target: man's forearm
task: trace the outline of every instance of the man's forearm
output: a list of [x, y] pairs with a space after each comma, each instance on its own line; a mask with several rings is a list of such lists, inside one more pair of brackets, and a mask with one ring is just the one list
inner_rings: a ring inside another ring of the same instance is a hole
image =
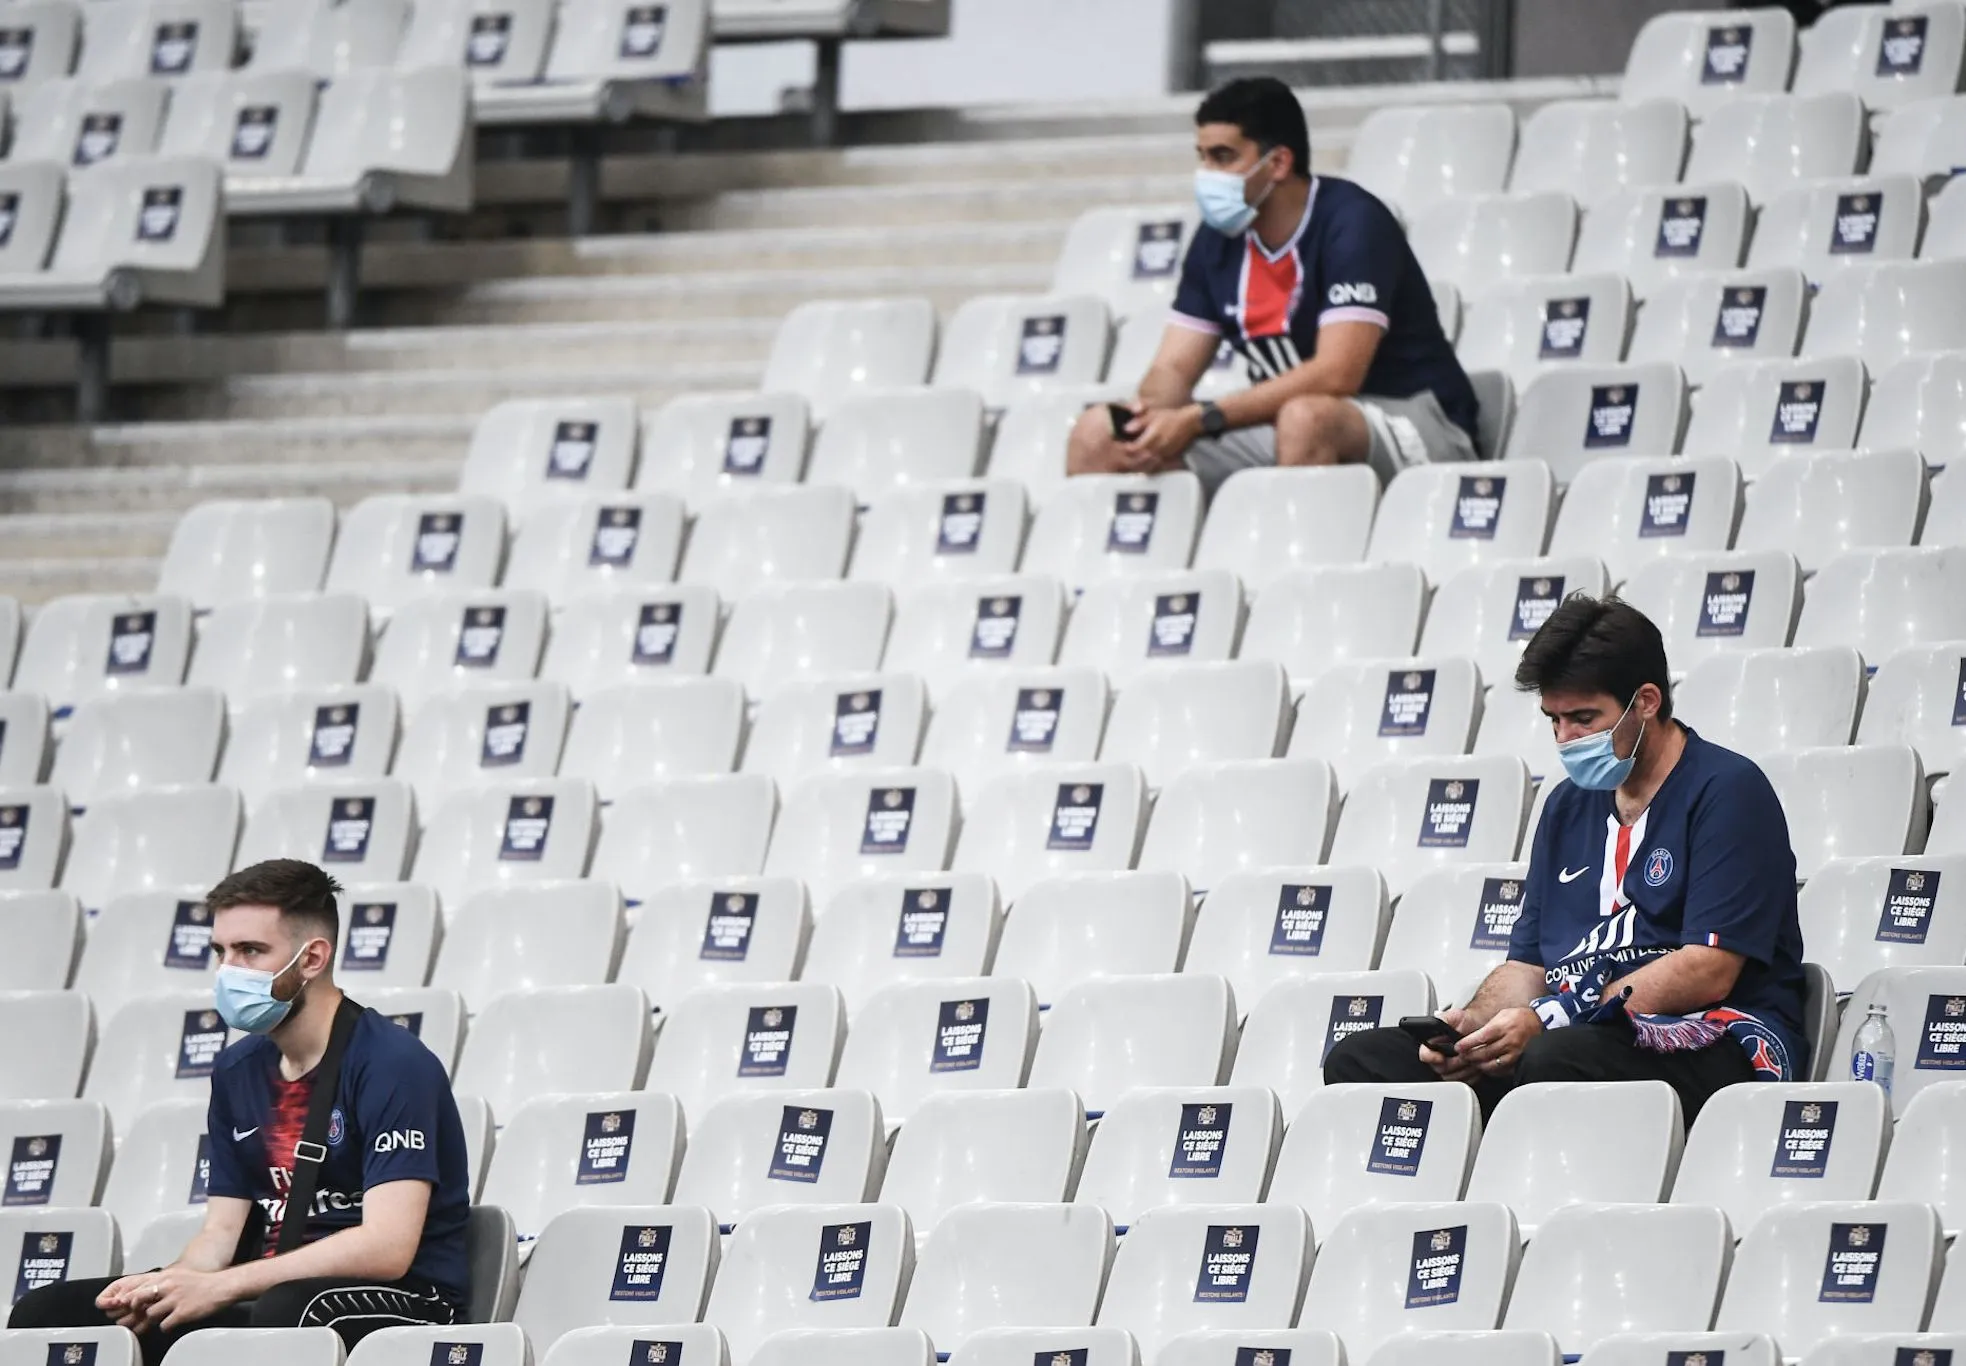
[[1531, 964], [1515, 961], [1506, 961], [1491, 971], [1463, 1010], [1469, 1025], [1475, 1027], [1485, 1024], [1501, 1011], [1514, 1007], [1526, 1007], [1545, 991], [1546, 980], [1543, 971]]
[[1636, 1013], [1678, 1015], [1692, 1012], [1721, 1002], [1734, 987], [1744, 960], [1738, 955], [1725, 950], [1691, 944], [1652, 960], [1623, 977], [1612, 980], [1603, 990], [1603, 999], [1609, 1000], [1627, 987], [1632, 991], [1626, 1009]]
[[1147, 407], [1153, 409], [1170, 409], [1184, 406], [1192, 401], [1193, 385], [1177, 370], [1169, 366], [1154, 365], [1140, 383], [1137, 393], [1138, 400]]
[[202, 1229], [191, 1240], [172, 1265], [208, 1272], [220, 1271], [230, 1266], [237, 1253], [238, 1231]]
[[413, 1241], [406, 1249], [401, 1240], [384, 1230], [364, 1223], [344, 1229], [288, 1253], [243, 1264], [227, 1272], [237, 1299], [253, 1299], [277, 1285], [300, 1279], [329, 1278], [391, 1282], [406, 1276], [416, 1250]]

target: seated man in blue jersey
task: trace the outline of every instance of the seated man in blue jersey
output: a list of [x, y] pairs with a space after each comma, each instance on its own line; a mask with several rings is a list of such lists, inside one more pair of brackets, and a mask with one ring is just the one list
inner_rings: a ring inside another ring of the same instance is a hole
[[[1302, 108], [1286, 84], [1268, 77], [1235, 79], [1207, 96], [1198, 109], [1196, 189], [1202, 220], [1188, 248], [1169, 324], [1154, 361], [1139, 387], [1122, 439], [1105, 404], [1088, 409], [1074, 428], [1067, 455], [1073, 474], [1193, 469], [1211, 490], [1238, 469], [1369, 461], [1383, 480], [1416, 463], [1476, 459], [1477, 398], [1439, 323], [1434, 296], [1397, 219], [1382, 202], [1352, 181], [1311, 175], [1307, 127]], [[1253, 384], [1214, 403], [1192, 398], [1224, 339], [1245, 359]]]
[[469, 1191], [463, 1129], [443, 1065], [413, 1034], [378, 1013], [350, 1005], [332, 1104], [323, 1114], [320, 1149], [297, 1249], [279, 1250], [316, 1087], [345, 998], [331, 975], [339, 931], [336, 882], [318, 867], [296, 860], [272, 860], [235, 872], [209, 892], [217, 1012], [226, 1024], [249, 1035], [220, 1052], [213, 1067], [208, 1118], [209, 1182], [204, 1224], [172, 1265], [117, 1278], [60, 1282], [31, 1291], [11, 1310], [10, 1327], [56, 1328], [118, 1324], [137, 1332], [145, 1362], [155, 1366], [174, 1341], [197, 1328], [328, 1326], [352, 1344], [374, 1329], [402, 1323], [450, 1324], [467, 1310], [470, 1290], [466, 1243]]
[[1491, 972], [1466, 1006], [1438, 1013], [1462, 1037], [1450, 1052], [1427, 1047], [1395, 1028], [1362, 1032], [1333, 1046], [1323, 1068], [1327, 1082], [1463, 1080], [1474, 1086], [1485, 1113], [1511, 1085], [1534, 1081], [1660, 1079], [1678, 1091], [1687, 1123], [1716, 1090], [1735, 1081], [1808, 1079], [1804, 983], [1793, 852], [1781, 803], [1768, 779], [1751, 760], [1707, 741], [1672, 717], [1668, 665], [1660, 633], [1644, 615], [1623, 601], [1576, 595], [1559, 604], [1525, 648], [1515, 684], [1540, 694], [1568, 779], [1551, 791], [1533, 839], [1522, 909], [1513, 927], [1507, 961]]

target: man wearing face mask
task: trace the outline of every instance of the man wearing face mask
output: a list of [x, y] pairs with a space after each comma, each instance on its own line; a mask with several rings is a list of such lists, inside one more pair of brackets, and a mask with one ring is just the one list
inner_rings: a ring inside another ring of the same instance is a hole
[[[208, 1327], [331, 1326], [351, 1345], [374, 1329], [405, 1323], [450, 1324], [468, 1308], [470, 1288], [466, 1243], [469, 1191], [463, 1129], [443, 1065], [410, 1031], [346, 999], [331, 974], [339, 931], [336, 882], [316, 866], [295, 860], [272, 860], [235, 872], [209, 892], [217, 1014], [247, 1037], [224, 1049], [213, 1066], [208, 1117], [209, 1181], [204, 1223], [174, 1264], [117, 1278], [54, 1283], [28, 1293], [12, 1309], [9, 1327], [57, 1328], [119, 1324], [136, 1332], [148, 1366], [186, 1333]], [[304, 1211], [288, 1208], [297, 1184], [314, 1189]], [[327, 1072], [339, 1073], [331, 1095], [316, 1085]]]
[[1538, 692], [1568, 778], [1550, 793], [1534, 836], [1521, 911], [1512, 929], [1508, 954], [1465, 1006], [1438, 1015], [1461, 1039], [1431, 1048], [1396, 1028], [1357, 1033], [1332, 1048], [1324, 1068], [1327, 1082], [1462, 1080], [1474, 1086], [1485, 1114], [1512, 1085], [1534, 1081], [1660, 1079], [1678, 1091], [1688, 1124], [1716, 1089], [1736, 1082], [1809, 1078], [1794, 855], [1782, 807], [1770, 781], [1751, 760], [1709, 742], [1671, 716], [1670, 675], [1660, 633], [1644, 615], [1623, 601], [1577, 595], [1559, 604], [1526, 647], [1515, 678], [1519, 689]]
[[[1202, 220], [1189, 245], [1168, 327], [1119, 438], [1106, 404], [1088, 410], [1075, 426], [1067, 454], [1070, 473], [1158, 472], [1187, 466], [1211, 489], [1241, 468], [1369, 462], [1384, 480], [1417, 463], [1476, 459], [1477, 399], [1439, 323], [1432, 292], [1395, 215], [1366, 189], [1345, 179], [1311, 175], [1307, 127], [1301, 105], [1281, 80], [1237, 78], [1207, 96], [1198, 109], [1196, 193]], [[1194, 400], [1193, 392], [1225, 341], [1243, 356], [1253, 384], [1216, 402]]]

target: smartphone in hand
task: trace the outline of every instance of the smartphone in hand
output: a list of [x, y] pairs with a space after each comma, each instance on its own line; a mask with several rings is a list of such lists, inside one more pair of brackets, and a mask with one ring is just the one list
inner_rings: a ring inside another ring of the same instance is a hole
[[1133, 410], [1125, 404], [1115, 403], [1106, 403], [1112, 432], [1116, 440], [1125, 442], [1133, 439], [1128, 431], [1128, 427], [1135, 417]]
[[1396, 1027], [1408, 1034], [1417, 1043], [1445, 1056], [1453, 1055], [1462, 1036], [1437, 1016], [1403, 1016]]

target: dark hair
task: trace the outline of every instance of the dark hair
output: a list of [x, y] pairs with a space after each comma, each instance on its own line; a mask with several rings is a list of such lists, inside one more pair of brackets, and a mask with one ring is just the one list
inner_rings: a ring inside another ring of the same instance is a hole
[[1656, 625], [1636, 608], [1614, 596], [1598, 599], [1579, 593], [1562, 600], [1528, 643], [1514, 676], [1517, 689], [1528, 692], [1564, 691], [1609, 694], [1625, 707], [1646, 682], [1656, 685], [1661, 695], [1660, 718], [1672, 717], [1670, 672], [1662, 637]]
[[1292, 174], [1305, 179], [1310, 176], [1310, 154], [1308, 130], [1302, 105], [1287, 85], [1272, 76], [1234, 78], [1205, 96], [1195, 114], [1197, 126], [1213, 123], [1233, 124], [1264, 151], [1279, 147], [1287, 148], [1293, 156]]
[[215, 885], [207, 895], [205, 905], [211, 913], [242, 905], [269, 905], [279, 909], [283, 924], [335, 942], [339, 936], [339, 913], [334, 897], [344, 889], [324, 870], [308, 862], [292, 859], [271, 859], [234, 872]]

